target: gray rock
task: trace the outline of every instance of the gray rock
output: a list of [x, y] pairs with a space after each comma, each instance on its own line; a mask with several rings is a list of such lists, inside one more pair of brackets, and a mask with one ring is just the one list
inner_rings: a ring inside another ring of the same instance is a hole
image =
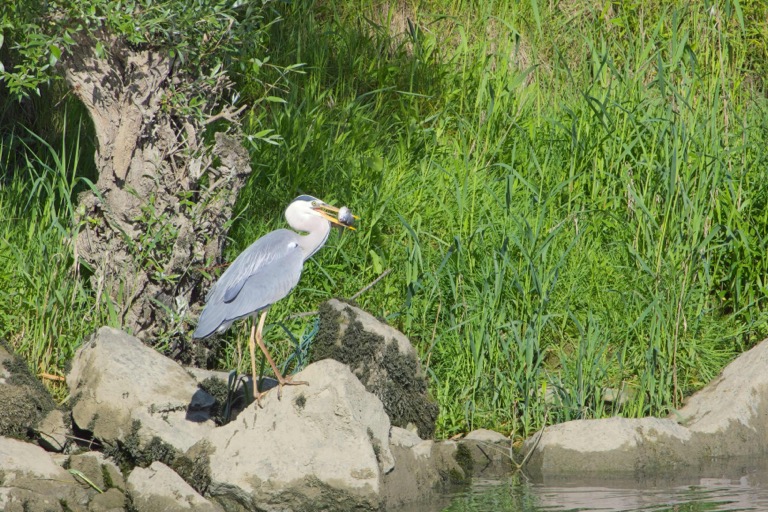
[[126, 440], [132, 433], [135, 425], [139, 426], [138, 434], [141, 446], [145, 446], [154, 436], [181, 452], [188, 449], [214, 427], [213, 421], [190, 421], [187, 417], [187, 409], [197, 409], [192, 399], [199, 390], [194, 379], [176, 363], [141, 343], [138, 339], [115, 329], [102, 327], [91, 340], [81, 346], [75, 355], [67, 381], [74, 400], [72, 415], [77, 427], [92, 432], [95, 437], [109, 444]]
[[521, 451], [521, 457], [531, 452], [527, 470], [533, 475], [548, 476], [582, 475], [586, 472], [600, 473], [610, 478], [625, 478], [629, 475], [642, 476], [654, 473], [670, 473], [693, 467], [702, 467], [706, 462], [718, 457], [735, 457], [768, 453], [768, 396], [768, 339], [740, 356], [727, 366], [719, 377], [689, 399], [686, 405], [669, 418], [578, 420], [548, 427], [525, 442]]
[[13, 363], [14, 359], [11, 353], [6, 346], [6, 342], [0, 339], [0, 385], [8, 385], [11, 377], [11, 373], [8, 365]]
[[528, 471], [535, 476], [542, 476], [559, 474], [610, 473], [616, 475], [620, 473], [645, 473], [657, 471], [671, 471], [686, 461], [685, 448], [687, 442], [691, 440], [691, 432], [669, 419], [650, 418], [632, 419], [614, 417], [600, 420], [577, 420], [551, 426], [527, 440], [523, 445], [522, 452], [527, 453], [534, 448], [527, 466]]
[[69, 437], [71, 434], [70, 428], [66, 425], [64, 412], [58, 409], [53, 409], [45, 416], [36, 428], [37, 435], [40, 446], [49, 451], [63, 452], [69, 444]]
[[8, 512], [25, 511], [61, 511], [67, 509], [73, 511], [85, 511], [89, 500], [89, 492], [81, 487], [71, 474], [56, 464], [44, 450], [38, 446], [10, 438], [0, 437], [0, 505], [0, 509]]
[[112, 488], [116, 488], [120, 490], [125, 490], [125, 480], [120, 470], [114, 462], [108, 459], [101, 452], [87, 452], [70, 456], [68, 460], [68, 464], [69, 468], [80, 472], [103, 491]]
[[513, 470], [512, 461], [511, 440], [502, 434], [494, 431], [483, 429], [478, 429], [469, 433], [459, 441], [460, 445], [466, 447], [472, 460], [472, 476], [487, 478], [500, 477], [508, 474]]
[[615, 406], [622, 406], [628, 403], [634, 399], [637, 393], [637, 391], [633, 388], [627, 386], [620, 388], [609, 388], [607, 387], [602, 389], [601, 394], [602, 400], [607, 404], [612, 404]]
[[103, 493], [95, 495], [89, 504], [88, 508], [89, 512], [125, 512], [126, 499], [125, 495], [119, 490], [115, 488], [111, 488]]
[[739, 356], [724, 369], [720, 376], [690, 398], [684, 407], [672, 416], [691, 431], [696, 437], [706, 455], [712, 457], [752, 455], [768, 452], [768, 370], [768, 339]]
[[178, 475], [167, 466], [156, 461], [147, 468], [135, 468], [128, 478], [127, 483], [130, 500], [134, 508], [143, 512], [162, 512], [185, 511], [215, 512], [223, 510], [221, 507], [208, 501], [199, 494]]
[[441, 493], [447, 484], [464, 482], [472, 475], [459, 462], [459, 445], [451, 441], [436, 442], [432, 440], [423, 440], [408, 430], [392, 426], [390, 442], [395, 461], [394, 470], [382, 476], [382, 493], [385, 509], [398, 508], [404, 505], [433, 498]]
[[253, 403], [234, 421], [213, 431], [192, 451], [203, 450], [208, 453], [210, 468], [210, 485], [207, 492], [229, 510], [361, 510], [379, 510], [381, 503], [381, 475], [390, 471], [394, 464], [389, 442], [390, 423], [380, 400], [368, 392], [346, 366], [333, 360], [325, 360], [311, 365], [295, 376], [296, 380], [309, 381], [309, 386], [285, 386], [281, 400], [273, 390], [262, 399], [263, 409]]
[[393, 425], [404, 428], [414, 425], [421, 438], [433, 438], [438, 410], [437, 404], [428, 396], [426, 379], [421, 369], [417, 353], [405, 335], [356, 307], [333, 299], [320, 306], [320, 328], [312, 346], [312, 361], [331, 358], [348, 365], [368, 390], [381, 400]]
[[390, 433], [390, 445], [407, 448], [411, 448], [428, 442], [419, 437], [416, 433], [410, 430], [399, 427], [392, 427]]
[[462, 440], [469, 441], [498, 444], [497, 443], [505, 444], [510, 442], [509, 438], [498, 432], [486, 429], [477, 429], [468, 433]]
[[18, 476], [16, 473], [35, 475], [41, 478], [54, 479], [66, 474], [66, 471], [56, 464], [48, 454], [41, 448], [19, 440], [5, 437], [0, 437], [0, 453], [3, 462], [1, 468], [6, 473], [6, 484], [8, 478], [13, 479]]

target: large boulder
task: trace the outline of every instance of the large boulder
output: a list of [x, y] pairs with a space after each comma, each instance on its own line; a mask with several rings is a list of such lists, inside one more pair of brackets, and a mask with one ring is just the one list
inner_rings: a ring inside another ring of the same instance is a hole
[[714, 458], [764, 454], [768, 452], [768, 371], [768, 339], [741, 355], [725, 368], [719, 377], [690, 398], [685, 406], [669, 418], [578, 420], [547, 427], [523, 443], [520, 458], [529, 457], [527, 469], [534, 476], [559, 478], [590, 473], [613, 478], [642, 477], [655, 473], [671, 473], [702, 466]]
[[690, 432], [672, 420], [655, 418], [629, 419], [616, 417], [602, 420], [577, 420], [551, 426], [538, 433], [524, 443], [523, 452], [534, 450], [527, 465], [529, 472], [535, 476], [545, 476], [557, 474], [567, 474], [582, 475], [587, 472], [608, 474], [633, 473], [643, 474], [674, 469], [689, 462], [687, 444], [691, 439]]
[[763, 454], [768, 453], [768, 370], [768, 339], [741, 354], [722, 371], [721, 375], [691, 397], [683, 408], [671, 417], [688, 428], [700, 445], [704, 455], [710, 457], [718, 457]]
[[163, 445], [170, 450], [185, 451], [215, 427], [214, 423], [207, 418], [205, 407], [215, 403], [211, 396], [199, 389], [194, 378], [175, 362], [163, 356], [134, 337], [113, 328], [102, 327], [90, 340], [79, 348], [74, 358], [67, 380], [73, 400], [72, 417], [78, 428], [92, 432], [95, 438], [110, 445], [129, 442], [140, 445], [129, 447], [135, 451], [152, 443], [156, 446]]
[[6, 512], [69, 511], [86, 511], [89, 499], [89, 494], [86, 488], [82, 487], [71, 474], [56, 464], [48, 454], [38, 446], [15, 439], [0, 436], [0, 509]]
[[382, 504], [381, 489], [381, 476], [393, 468], [394, 462], [389, 443], [390, 422], [379, 399], [368, 392], [346, 366], [332, 360], [325, 360], [311, 365], [295, 376], [296, 380], [308, 381], [310, 385], [284, 386], [281, 400], [273, 390], [262, 399], [262, 408], [254, 403], [243, 411], [235, 421], [212, 431], [188, 453], [190, 458], [201, 460], [200, 452], [206, 453], [210, 468], [208, 493], [230, 510], [378, 510]]
[[348, 365], [367, 389], [381, 400], [393, 426], [415, 429], [422, 438], [433, 438], [439, 406], [430, 398], [427, 389], [427, 381], [420, 365], [417, 353], [405, 335], [366, 312], [352, 305], [333, 299], [320, 306], [320, 327], [312, 346], [312, 361], [331, 358]]

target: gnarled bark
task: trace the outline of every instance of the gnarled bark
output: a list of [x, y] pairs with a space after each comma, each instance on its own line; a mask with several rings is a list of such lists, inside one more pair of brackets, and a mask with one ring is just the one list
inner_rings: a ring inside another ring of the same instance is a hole
[[[197, 301], [203, 275], [200, 270], [211, 264], [220, 255], [226, 234], [224, 226], [231, 217], [236, 196], [250, 171], [248, 153], [241, 145], [238, 131], [216, 133], [212, 147], [201, 142], [205, 121], [191, 115], [181, 116], [172, 107], [171, 91], [183, 89], [187, 77], [177, 74], [173, 61], [165, 54], [143, 49], [133, 49], [114, 39], [103, 58], [98, 57], [92, 45], [81, 44], [64, 60], [66, 81], [83, 102], [92, 118], [98, 143], [95, 160], [99, 174], [95, 191], [83, 192], [79, 198], [80, 231], [76, 241], [76, 252], [94, 269], [93, 282], [99, 293], [107, 293], [120, 309], [123, 325], [140, 338], [176, 332], [182, 340], [189, 331], [184, 321], [189, 306]], [[207, 92], [211, 100], [204, 113], [210, 116], [228, 82], [219, 79]]]

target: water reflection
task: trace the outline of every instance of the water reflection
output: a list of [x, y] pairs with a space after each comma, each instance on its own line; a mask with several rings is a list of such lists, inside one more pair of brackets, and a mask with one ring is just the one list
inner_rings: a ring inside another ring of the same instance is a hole
[[768, 511], [768, 463], [755, 459], [747, 461], [731, 460], [727, 462], [712, 461], [708, 468], [698, 467], [695, 474], [660, 475], [650, 478], [613, 478], [607, 481], [587, 478], [564, 480], [531, 481], [520, 475], [514, 475], [503, 480], [477, 480], [469, 487], [458, 491], [428, 505], [417, 506], [413, 511], [472, 512], [614, 511], [694, 512], [705, 511]]

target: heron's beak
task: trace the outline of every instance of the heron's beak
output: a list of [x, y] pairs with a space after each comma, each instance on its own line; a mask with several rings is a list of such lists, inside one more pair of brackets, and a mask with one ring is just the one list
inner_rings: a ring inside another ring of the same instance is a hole
[[[333, 225], [353, 230], [357, 230], [354, 226], [345, 224], [339, 221], [338, 216], [340, 208], [324, 203], [323, 203], [313, 207], [314, 210]], [[352, 216], [355, 220], [359, 220], [359, 216], [353, 215]]]

